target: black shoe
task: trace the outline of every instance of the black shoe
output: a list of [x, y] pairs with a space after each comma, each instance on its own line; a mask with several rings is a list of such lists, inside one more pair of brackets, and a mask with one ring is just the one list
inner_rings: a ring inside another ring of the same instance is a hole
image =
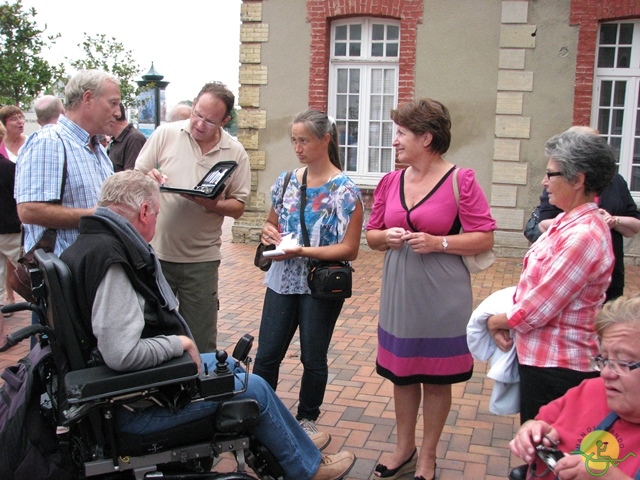
[[415, 448], [410, 457], [404, 462], [396, 468], [392, 469], [387, 468], [386, 465], [379, 464], [375, 467], [374, 474], [374, 478], [385, 478], [389, 480], [393, 480], [399, 477], [411, 472], [415, 472], [416, 468], [417, 460], [416, 456], [417, 450]]
[[513, 468], [511, 471], [508, 476], [509, 480], [526, 480], [529, 466], [528, 464]]

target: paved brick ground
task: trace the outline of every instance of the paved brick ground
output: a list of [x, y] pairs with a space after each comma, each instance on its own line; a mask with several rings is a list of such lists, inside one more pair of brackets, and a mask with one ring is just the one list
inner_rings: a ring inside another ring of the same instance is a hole
[[[382, 258], [382, 253], [363, 250], [355, 263], [355, 289], [353, 297], [347, 300], [337, 324], [329, 356], [330, 376], [322, 414], [318, 421], [320, 428], [330, 433], [334, 439], [325, 451], [331, 454], [342, 449], [354, 450], [358, 459], [348, 478], [368, 479], [383, 453], [391, 451], [395, 440], [394, 415], [391, 384], [375, 374], [376, 332]], [[510, 467], [521, 464], [520, 460], [511, 456], [507, 445], [519, 423], [516, 416], [501, 417], [490, 414], [488, 407], [493, 382], [486, 378], [486, 364], [476, 363], [473, 377], [468, 382], [454, 386], [453, 405], [438, 447], [438, 463], [437, 478], [441, 480], [468, 479], [505, 479]], [[245, 332], [257, 337], [264, 290], [261, 273], [252, 265], [255, 245], [231, 244], [228, 227], [225, 232], [220, 282], [219, 345], [223, 348], [231, 347]], [[519, 259], [498, 259], [495, 265], [485, 272], [473, 276], [474, 301], [476, 305], [494, 291], [516, 283], [520, 273], [521, 263]], [[293, 411], [297, 400], [301, 370], [299, 359], [299, 343], [295, 337], [282, 366], [278, 394]], [[0, 370], [12, 364], [26, 354], [28, 346], [24, 343], [0, 355]], [[626, 294], [640, 292], [640, 267], [628, 266]], [[5, 320], [7, 334], [27, 324], [30, 317], [24, 312]], [[216, 467], [220, 471], [231, 468], [232, 461], [227, 457]], [[418, 418], [418, 435], [422, 435], [422, 419]]]

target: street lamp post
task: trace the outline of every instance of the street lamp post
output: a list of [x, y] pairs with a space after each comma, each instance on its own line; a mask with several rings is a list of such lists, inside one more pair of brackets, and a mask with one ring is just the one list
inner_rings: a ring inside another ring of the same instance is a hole
[[146, 87], [150, 86], [152, 90], [145, 90], [140, 96], [142, 107], [142, 111], [139, 115], [139, 120], [141, 128], [144, 132], [146, 124], [152, 130], [158, 127], [164, 120], [165, 112], [162, 108], [164, 101], [164, 92], [167, 86], [171, 82], [163, 81], [164, 76], [158, 73], [155, 69], [153, 61], [151, 67], [146, 74], [142, 76], [142, 80], [136, 81], [139, 87]]

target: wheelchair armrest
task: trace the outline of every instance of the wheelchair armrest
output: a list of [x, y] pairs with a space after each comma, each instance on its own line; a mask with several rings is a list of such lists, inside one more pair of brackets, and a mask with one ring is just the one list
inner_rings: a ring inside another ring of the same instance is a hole
[[98, 400], [102, 400], [151, 389], [166, 385], [195, 380], [198, 376], [197, 366], [191, 359], [189, 355], [186, 353], [181, 356], [170, 360], [158, 366], [148, 369], [130, 372], [117, 372], [106, 366], [93, 367], [69, 372], [65, 375], [64, 382], [69, 404], [75, 404]]

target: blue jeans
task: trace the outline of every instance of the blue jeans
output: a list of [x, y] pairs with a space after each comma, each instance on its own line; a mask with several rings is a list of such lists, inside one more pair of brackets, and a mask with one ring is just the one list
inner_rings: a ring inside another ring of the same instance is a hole
[[296, 294], [284, 295], [267, 288], [265, 296], [259, 335], [259, 342], [254, 369], [254, 373], [264, 378], [275, 391], [278, 381], [280, 365], [298, 327], [300, 331], [301, 359], [303, 370], [299, 398], [297, 419], [317, 420], [325, 393], [328, 376], [328, 366], [327, 355], [335, 325], [345, 300], [318, 300], [309, 295]]
[[[321, 454], [287, 408], [263, 379], [254, 375], [250, 375], [247, 391], [234, 397], [234, 399], [251, 398], [258, 402], [260, 410], [260, 422], [253, 431], [256, 438], [274, 454], [283, 470], [287, 479], [311, 479], [317, 471], [321, 460]], [[161, 431], [179, 425], [214, 415], [220, 403], [211, 401], [205, 401], [189, 404], [175, 414], [163, 407], [152, 407], [136, 412], [130, 412], [124, 408], [118, 409], [117, 430], [134, 434], [147, 434]], [[207, 363], [210, 372], [215, 369], [216, 360], [214, 354], [201, 354], [203, 364]], [[244, 370], [239, 367], [234, 370], [236, 374], [236, 390], [241, 388], [239, 377], [244, 379]]]

